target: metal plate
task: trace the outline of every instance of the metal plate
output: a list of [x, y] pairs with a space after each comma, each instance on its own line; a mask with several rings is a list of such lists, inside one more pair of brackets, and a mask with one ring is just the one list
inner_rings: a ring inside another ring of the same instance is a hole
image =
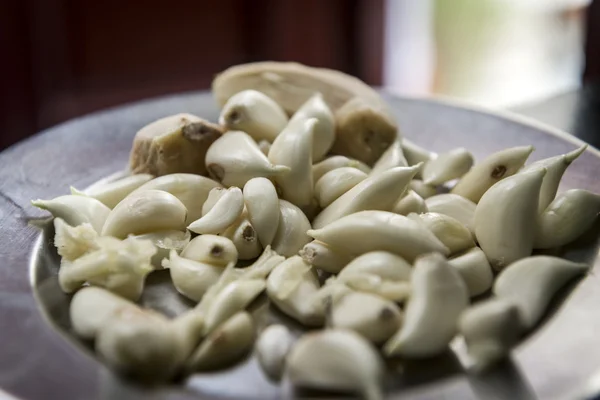
[[[149, 121], [178, 112], [191, 112], [215, 121], [219, 113], [208, 93], [196, 93], [143, 102], [99, 113], [68, 122], [12, 147], [0, 155], [0, 228], [2, 232], [0, 274], [0, 386], [11, 394], [28, 399], [89, 399], [288, 398], [292, 395], [315, 398], [317, 393], [294, 393], [288, 384], [274, 385], [266, 379], [252, 358], [226, 371], [199, 375], [173, 385], [149, 388], [119, 379], [94, 358], [92, 352], [73, 338], [69, 331], [68, 297], [59, 290], [56, 275], [59, 260], [53, 247], [51, 227], [41, 228], [28, 220], [45, 215], [28, 205], [31, 198], [50, 198], [67, 192], [69, 185], [84, 187], [125, 167], [134, 133]], [[571, 291], [565, 291], [566, 299], [544, 324], [515, 350], [512, 361], [503, 363], [486, 375], [475, 377], [465, 373], [456, 355], [451, 352], [432, 360], [391, 365], [386, 385], [390, 398], [421, 399], [447, 398], [452, 399], [490, 398], [498, 399], [573, 398], [576, 392], [587, 386], [600, 364], [600, 348], [597, 344], [597, 334], [600, 330], [600, 297], [598, 270], [598, 223], [592, 231], [564, 251], [569, 258], [594, 263], [594, 270]], [[467, 148], [479, 159], [492, 152], [511, 146], [533, 144], [536, 148], [531, 161], [573, 150], [580, 142], [566, 134], [513, 117], [488, 113], [435, 100], [388, 98], [405, 136], [438, 153], [461, 145]], [[582, 155], [565, 174], [561, 189], [584, 188], [600, 193], [600, 153], [593, 148]], [[143, 301], [173, 316], [191, 305], [171, 290], [167, 272], [152, 273]], [[258, 301], [253, 307], [261, 325], [271, 318], [285, 318], [270, 309], [265, 302]]]

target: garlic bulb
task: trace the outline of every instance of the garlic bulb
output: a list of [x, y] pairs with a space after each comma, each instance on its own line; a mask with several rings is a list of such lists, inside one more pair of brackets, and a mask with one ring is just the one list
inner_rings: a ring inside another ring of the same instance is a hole
[[225, 267], [228, 263], [237, 263], [238, 257], [237, 249], [231, 240], [225, 237], [221, 236], [207, 234], [198, 236], [191, 240], [181, 252], [181, 257], [202, 263], [207, 263], [212, 265]]
[[294, 338], [288, 328], [284, 325], [279, 324], [275, 324], [269, 326], [262, 331], [255, 344], [255, 353], [259, 363], [269, 378], [276, 380], [280, 379], [283, 373], [285, 366], [286, 358], [294, 343]]
[[280, 213], [279, 222], [276, 234], [273, 240], [272, 247], [277, 253], [286, 257], [290, 257], [298, 253], [311, 239], [306, 233], [311, 227], [309, 220], [300, 209], [293, 204], [284, 200], [280, 200], [279, 205]]
[[312, 150], [312, 156], [313, 162], [322, 160], [331, 148], [335, 140], [335, 122], [333, 113], [323, 99], [323, 97], [320, 93], [316, 93], [311, 97], [295, 112], [290, 121], [290, 124], [302, 120], [313, 118], [317, 119], [317, 123], [314, 130]]
[[344, 156], [337, 155], [335, 156], [331, 156], [322, 161], [317, 163], [312, 166], [313, 180], [316, 183], [322, 176], [331, 171], [338, 168], [349, 167], [358, 169], [366, 174], [368, 174], [371, 170], [371, 168], [362, 162], [354, 159], [349, 158]]
[[200, 234], [219, 234], [223, 232], [239, 218], [244, 208], [244, 199], [241, 189], [237, 187], [229, 187], [222, 195], [208, 212], [200, 218], [192, 222], [187, 228], [191, 231]]
[[39, 200], [30, 201], [32, 205], [41, 209], [49, 211], [54, 217], [63, 219], [68, 225], [77, 226], [88, 222], [99, 234], [102, 230], [104, 225], [111, 211], [110, 209], [98, 200], [87, 196], [71, 195], [65, 195], [49, 200]]
[[423, 182], [428, 185], [439, 185], [457, 178], [461, 177], [468, 172], [474, 163], [474, 159], [471, 153], [464, 148], [457, 148], [445, 153], [443, 153], [433, 160], [427, 162], [423, 169], [422, 175], [423, 177]]
[[350, 167], [341, 167], [330, 171], [322, 176], [316, 183], [314, 193], [319, 204], [322, 208], [326, 208], [327, 206], [361, 182], [367, 178], [367, 174], [358, 169]]
[[278, 196], [275, 188], [272, 182], [268, 179], [259, 177], [249, 180], [243, 188], [243, 194], [244, 202], [248, 212], [248, 217], [252, 225], [256, 231], [260, 242], [263, 247], [272, 244], [276, 234], [280, 216], [280, 209]]
[[147, 174], [134, 174], [115, 181], [98, 186], [91, 187], [82, 192], [72, 187], [71, 188], [71, 194], [76, 195], [85, 195], [97, 199], [109, 208], [113, 208], [125, 197], [138, 188], [154, 178], [153, 175]]

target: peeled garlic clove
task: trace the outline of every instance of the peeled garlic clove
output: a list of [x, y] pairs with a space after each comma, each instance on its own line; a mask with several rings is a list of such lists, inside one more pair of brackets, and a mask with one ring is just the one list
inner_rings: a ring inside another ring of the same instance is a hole
[[212, 265], [224, 267], [231, 262], [236, 263], [238, 258], [237, 249], [231, 240], [225, 237], [221, 236], [207, 234], [198, 236], [191, 240], [185, 247], [181, 253], [181, 257], [202, 263], [206, 263]]
[[392, 212], [402, 215], [407, 215], [411, 213], [418, 213], [416, 214], [424, 213], [428, 211], [425, 201], [419, 194], [412, 190], [408, 190], [408, 193], [397, 201], [392, 210]]
[[334, 116], [332, 112], [325, 102], [321, 93], [316, 93], [303, 104], [294, 114], [290, 121], [292, 123], [304, 119], [316, 118], [318, 121], [314, 129], [312, 149], [312, 155], [313, 161], [319, 161], [324, 158], [331, 148], [335, 140], [335, 125]]
[[360, 161], [343, 156], [338, 155], [329, 157], [322, 161], [317, 163], [312, 166], [313, 180], [315, 183], [323, 176], [327, 173], [333, 170], [338, 168], [349, 167], [357, 169], [367, 174], [371, 171], [371, 168], [362, 162]]
[[412, 214], [407, 217], [421, 222], [450, 250], [450, 254], [454, 254], [476, 246], [471, 233], [464, 224], [453, 218], [443, 214], [432, 212], [418, 214]]
[[163, 266], [169, 269], [172, 282], [178, 292], [188, 298], [197, 302], [201, 300], [203, 296], [212, 285], [215, 284], [224, 270], [223, 266], [216, 266], [191, 260], [180, 256], [173, 249], [168, 260], [163, 260]]
[[245, 185], [243, 189], [243, 194], [244, 202], [248, 212], [248, 217], [252, 225], [256, 230], [260, 243], [264, 246], [271, 245], [275, 236], [280, 219], [279, 202], [277, 192], [272, 182], [265, 178], [260, 177], [249, 180]]
[[399, 167], [405, 167], [409, 165], [404, 155], [402, 148], [401, 139], [398, 138], [393, 142], [381, 156], [374, 165], [371, 171], [370, 175], [375, 175], [392, 168]]
[[315, 184], [315, 196], [318, 201], [320, 206], [324, 208], [328, 206], [342, 195], [367, 178], [367, 174], [358, 169], [350, 167], [341, 167], [330, 171], [323, 175]]
[[255, 353], [259, 363], [269, 378], [276, 380], [280, 379], [283, 373], [285, 366], [286, 358], [294, 343], [294, 337], [286, 326], [279, 324], [275, 324], [269, 326], [261, 333], [256, 342], [255, 347]]
[[312, 241], [304, 246], [302, 250], [300, 250], [299, 254], [305, 262], [324, 271], [331, 273], [339, 273], [353, 258], [347, 254], [318, 241]]
[[459, 195], [476, 203], [478, 203], [486, 191], [502, 179], [512, 176], [522, 167], [529, 156], [534, 149], [533, 146], [523, 146], [506, 149], [492, 154], [469, 170], [459, 181], [450, 192]]
[[350, 214], [365, 210], [375, 210], [390, 211], [399, 197], [405, 190], [408, 184], [420, 167], [420, 165], [412, 167], [397, 167], [382, 172], [374, 176], [369, 177], [345, 193], [323, 210], [312, 222], [313, 227], [317, 229], [321, 228], [332, 222]]
[[298, 253], [311, 239], [306, 233], [311, 227], [309, 220], [300, 209], [293, 204], [284, 200], [279, 200], [279, 206], [280, 212], [279, 223], [276, 234], [273, 240], [272, 247], [277, 253], [286, 257], [290, 257]]
[[235, 246], [238, 252], [238, 256], [239, 260], [249, 260], [258, 257], [263, 249], [260, 242], [256, 231], [253, 226], [249, 221], [247, 212], [244, 211], [242, 214], [227, 230], [222, 233], [222, 236], [230, 239]]
[[398, 306], [393, 302], [372, 294], [356, 292], [352, 292], [347, 294], [333, 304], [329, 321], [330, 326], [334, 328], [353, 330], [371, 342], [377, 344], [383, 343], [388, 339], [399, 329], [402, 319], [402, 313]]
[[266, 95], [255, 90], [244, 90], [231, 97], [224, 105], [219, 118], [219, 123], [224, 126], [227, 130], [236, 130], [243, 131], [250, 135], [256, 141], [264, 140], [273, 141], [284, 128], [288, 122], [288, 118], [284, 110], [272, 99]]
[[272, 143], [266, 140], [261, 140], [258, 142], [258, 146], [262, 153], [267, 157], [270, 150], [271, 144]]
[[401, 145], [404, 155], [409, 165], [413, 166], [422, 162], [425, 163], [429, 162], [430, 160], [434, 160], [437, 156], [437, 154], [429, 151], [419, 146], [413, 142], [405, 138], [403, 138]]
[[202, 206], [202, 212], [201, 217], [207, 214], [223, 196], [227, 193], [227, 189], [222, 187], [217, 187], [212, 189], [211, 189]]
[[454, 194], [439, 194], [426, 199], [425, 204], [429, 212], [433, 212], [449, 216], [457, 220], [463, 224], [474, 234], [474, 219], [476, 204], [469, 200], [468, 200], [461, 196]]
[[254, 140], [246, 133], [239, 131], [230, 131], [223, 135], [211, 145], [206, 154], [206, 165], [209, 173], [212, 178], [226, 186], [232, 186], [243, 187], [247, 181], [255, 177], [273, 177], [283, 175], [290, 172], [290, 168], [283, 165], [273, 165], [262, 152]]
[[554, 199], [556, 195], [561, 179], [568, 166], [582, 154], [587, 149], [587, 144], [577, 149], [565, 154], [552, 157], [537, 161], [523, 168], [520, 172], [525, 172], [541, 168], [546, 168], [547, 172], [544, 178], [540, 191], [540, 196], [538, 209], [540, 213], [543, 212]]
[[493, 272], [485, 254], [479, 247], [475, 247], [458, 254], [448, 260], [449, 264], [457, 270], [463, 279], [467, 287], [471, 297], [479, 295], [489, 290], [493, 283]]
[[424, 183], [428, 185], [439, 185], [457, 178], [461, 177], [469, 171], [474, 163], [474, 159], [471, 153], [464, 148], [457, 148], [445, 153], [443, 153], [433, 160], [429, 161], [425, 166], [422, 173]]
[[337, 329], [330, 329], [322, 331], [304, 334], [296, 343], [287, 358], [287, 375], [293, 384], [297, 386], [331, 390], [348, 391], [360, 393], [365, 399], [374, 400], [383, 398], [380, 385], [384, 375], [384, 364], [375, 348], [358, 334], [349, 330]]
[[162, 261], [167, 258], [169, 258], [171, 250], [175, 250], [178, 254], [189, 244], [191, 235], [189, 231], [182, 232], [182, 231], [169, 230], [165, 231], [160, 231], [131, 237], [135, 239], [150, 240], [157, 249], [156, 254], [152, 257], [151, 262], [155, 269], [162, 269]]
[[161, 190], [169, 193], [178, 198], [184, 205], [188, 212], [186, 220], [186, 225], [196, 220], [202, 216], [202, 208], [211, 191], [216, 188], [222, 189], [220, 184], [209, 178], [199, 175], [184, 173], [175, 173], [158, 177], [146, 183], [134, 191], [137, 193], [146, 190]]
[[459, 319], [459, 333], [463, 335], [468, 349], [468, 353], [473, 362], [473, 369], [479, 372], [504, 358], [517, 343], [522, 333], [522, 328], [517, 307], [510, 302], [502, 299], [493, 298], [484, 302], [478, 303], [463, 311]]
[[187, 210], [183, 203], [170, 193], [159, 190], [145, 190], [132, 193], [123, 200], [110, 212], [102, 229], [102, 236], [112, 236], [120, 238], [124, 238], [131, 234], [136, 235], [158, 231], [167, 230], [185, 230], [185, 223]]
[[539, 198], [539, 193], [543, 178], [546, 172], [545, 168], [517, 174], [504, 179], [493, 186], [484, 194], [476, 208], [474, 222], [476, 238], [480, 246], [494, 269], [500, 270], [515, 261], [531, 255], [537, 220], [537, 210]]
[[355, 291], [373, 294], [385, 299], [395, 302], [401, 303], [406, 301], [411, 296], [411, 285], [406, 281], [396, 281], [386, 280], [374, 274], [364, 273], [349, 273], [338, 277], [335, 282], [342, 284]]
[[149, 174], [136, 174], [102, 185], [93, 187], [82, 192], [81, 192], [71, 186], [71, 194], [76, 195], [84, 195], [95, 198], [100, 201], [109, 208], [113, 208], [115, 206], [124, 198], [136, 189], [155, 177]]
[[576, 239], [593, 225], [600, 212], [600, 195], [581, 189], [572, 189], [560, 194], [539, 216], [537, 226], [533, 247], [537, 249], [545, 249], [562, 246], [571, 242]]
[[190, 224], [187, 228], [192, 232], [200, 234], [220, 234], [235, 222], [240, 216], [244, 208], [244, 198], [241, 189], [237, 187], [229, 187], [216, 202], [212, 208], [204, 215]]
[[310, 230], [306, 233], [315, 239], [352, 254], [361, 254], [376, 250], [388, 251], [401, 256], [409, 261], [413, 261], [419, 255], [430, 252], [439, 252], [445, 255], [449, 253], [448, 248], [444, 245], [424, 226], [403, 216], [383, 211], [361, 211], [342, 218], [329, 224], [322, 229]]
[[266, 279], [273, 269], [282, 262], [285, 261], [285, 257], [278, 254], [268, 246], [267, 246], [261, 255], [254, 263], [247, 267], [237, 269], [240, 273], [240, 279]]
[[60, 256], [65, 260], [72, 261], [98, 248], [97, 242], [98, 234], [96, 230], [88, 223], [84, 223], [75, 227], [68, 225], [62, 218], [55, 218], [54, 221], [55, 232], [54, 243]]
[[41, 209], [49, 211], [54, 217], [63, 219], [68, 224], [72, 226], [77, 226], [88, 222], [99, 234], [102, 230], [104, 225], [111, 211], [110, 209], [98, 200], [87, 196], [71, 195], [65, 195], [49, 200], [42, 200], [40, 199], [31, 201], [32, 205]]
[[513, 263], [499, 274], [493, 286], [493, 294], [499, 298], [508, 300], [517, 306], [521, 320], [525, 329], [530, 329], [540, 320], [552, 298], [560, 288], [572, 279], [585, 273], [588, 269], [588, 265], [581, 263], [576, 263], [562, 258], [546, 256], [532, 256]]
[[417, 179], [413, 179], [409, 184], [409, 189], [415, 192], [424, 199], [437, 195], [437, 191], [436, 187], [426, 184], [421, 180]]
[[187, 362], [186, 369], [190, 372], [211, 370], [223, 368], [237, 361], [241, 358], [251, 349], [254, 339], [254, 325], [251, 316], [246, 312], [239, 312], [217, 327], [199, 346]]
[[412, 267], [408, 262], [398, 255], [384, 251], [372, 251], [357, 257], [345, 266], [339, 274], [338, 278], [353, 274], [373, 274], [385, 280], [398, 281], [409, 281], [412, 271]]
[[405, 309], [405, 316], [402, 328], [383, 346], [384, 353], [389, 356], [402, 356], [418, 358], [434, 356], [443, 352], [457, 331], [457, 322], [460, 314], [469, 305], [469, 298], [467, 289], [461, 277], [455, 269], [450, 266], [443, 256], [439, 254], [427, 254], [416, 261], [411, 281], [412, 287], [412, 294]]

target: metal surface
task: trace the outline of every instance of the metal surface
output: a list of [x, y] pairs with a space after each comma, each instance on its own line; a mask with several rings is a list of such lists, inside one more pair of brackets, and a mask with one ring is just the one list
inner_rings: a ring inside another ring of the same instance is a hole
[[[18, 397], [27, 399], [156, 399], [229, 398], [289, 398], [294, 393], [287, 383], [277, 386], [266, 380], [252, 358], [227, 371], [196, 376], [184, 382], [155, 388], [147, 388], [119, 379], [94, 358], [92, 352], [69, 335], [68, 298], [59, 290], [56, 277], [58, 258], [51, 242], [52, 232], [48, 224], [40, 237], [40, 225], [28, 223], [29, 218], [47, 215], [28, 205], [31, 198], [50, 198], [67, 192], [69, 184], [81, 188], [124, 168], [135, 131], [154, 119], [178, 112], [191, 112], [215, 121], [218, 113], [210, 95], [199, 93], [148, 101], [92, 115], [63, 124], [17, 145], [0, 154], [0, 228], [2, 233], [0, 275], [0, 387]], [[594, 262], [594, 270], [579, 283], [547, 321], [515, 350], [513, 358], [483, 376], [473, 377], [465, 373], [457, 357], [451, 352], [432, 360], [392, 364], [386, 384], [390, 398], [415, 399], [494, 399], [573, 398], [573, 393], [591, 385], [593, 375], [600, 366], [600, 348], [597, 344], [600, 330], [598, 237], [599, 223], [594, 230], [565, 251], [569, 258]], [[537, 147], [532, 160], [569, 151], [576, 146], [572, 139], [545, 128], [432, 100], [388, 98], [406, 137], [437, 152], [460, 146], [468, 147], [478, 159], [492, 152], [509, 146], [533, 144]], [[561, 190], [578, 187], [600, 192], [600, 157], [596, 150], [584, 153], [565, 174]], [[167, 272], [160, 272], [149, 276], [149, 288], [143, 297], [145, 302], [173, 315], [190, 306], [169, 287]], [[261, 319], [281, 316], [268, 310], [265, 303], [258, 302], [253, 309]], [[316, 398], [316, 393], [295, 393], [304, 398]], [[30, 281], [34, 284], [39, 303], [34, 297]], [[28, 270], [30, 255], [32, 268]]]

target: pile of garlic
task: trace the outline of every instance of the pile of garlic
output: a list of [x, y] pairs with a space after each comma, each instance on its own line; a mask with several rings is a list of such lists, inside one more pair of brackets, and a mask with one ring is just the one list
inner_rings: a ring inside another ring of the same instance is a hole
[[[569, 280], [586, 272], [588, 266], [556, 257], [531, 254], [536, 250], [560, 247], [576, 239], [593, 224], [600, 211], [600, 196], [581, 189], [556, 194], [562, 175], [586, 147], [524, 166], [533, 146], [515, 147], [492, 154], [478, 164], [463, 147], [438, 156], [399, 136], [380, 151], [377, 158], [352, 159], [356, 151], [339, 151], [363, 143], [368, 154], [378, 151], [366, 141], [352, 139], [352, 130], [340, 132], [340, 118], [361, 120], [372, 127], [387, 126], [382, 114], [336, 103], [332, 93], [314, 94], [282, 87], [282, 93], [243, 87], [229, 96], [217, 91], [217, 98], [225, 98], [218, 126], [186, 113], [164, 118], [144, 127], [136, 137], [132, 155], [132, 170], [169, 171], [161, 176], [141, 173], [50, 200], [31, 202], [55, 216], [55, 244], [62, 259], [58, 278], [63, 291], [74, 294], [69, 311], [74, 332], [83, 339], [94, 340], [97, 354], [117, 371], [143, 379], [164, 380], [182, 374], [225, 367], [243, 358], [253, 347], [263, 371], [272, 379], [288, 378], [294, 385], [354, 392], [370, 399], [380, 399], [385, 357], [428, 358], [444, 352], [455, 335], [463, 336], [475, 370], [486, 368], [507, 355], [523, 334], [537, 325], [553, 295]], [[169, 268], [172, 283], [179, 293], [198, 305], [174, 319], [136, 305], [149, 272]], [[284, 325], [272, 325], [257, 335], [253, 318], [245, 309], [263, 292], [278, 310], [312, 330], [298, 338]], [[334, 90], [338, 81], [301, 68], [322, 90]], [[374, 105], [372, 97], [360, 87], [348, 102]], [[210, 177], [189, 173], [191, 166], [207, 171]], [[240, 260], [256, 260], [248, 267], [237, 266]], [[491, 292], [490, 297], [470, 303], [474, 297]], [[335, 146], [342, 134], [344, 146]], [[205, 158], [200, 165], [192, 155]]]

